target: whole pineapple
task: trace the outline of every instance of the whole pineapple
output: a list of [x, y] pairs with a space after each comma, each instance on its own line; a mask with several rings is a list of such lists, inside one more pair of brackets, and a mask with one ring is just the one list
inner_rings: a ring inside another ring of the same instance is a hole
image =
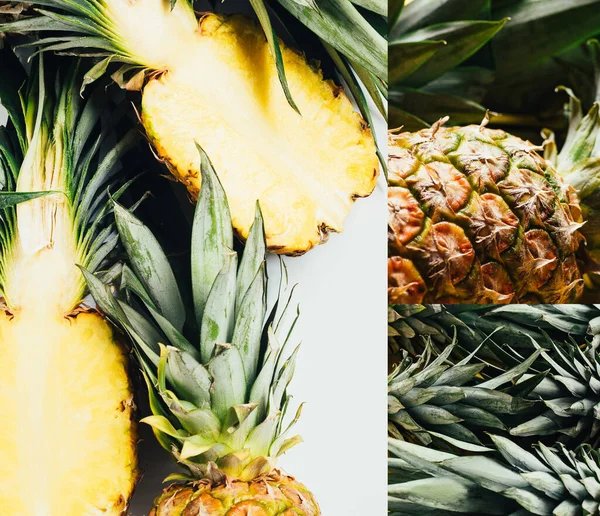
[[311, 493], [303, 486], [276, 468], [277, 458], [300, 441], [300, 436], [290, 436], [289, 431], [300, 415], [299, 409], [289, 425], [285, 420], [291, 403], [287, 389], [294, 372], [297, 349], [286, 360], [282, 354], [292, 332], [285, 319], [290, 299], [278, 299], [272, 312], [267, 316], [266, 245], [261, 213], [258, 207], [240, 263], [234, 251], [230, 215], [225, 193], [206, 154], [201, 150], [202, 188], [196, 210], [192, 233], [191, 284], [195, 317], [186, 318], [185, 306], [172, 269], [158, 242], [142, 222], [121, 206], [115, 203], [116, 224], [129, 259], [122, 272], [121, 285], [122, 298], [114, 297], [107, 285], [90, 273], [85, 273], [92, 294], [103, 311], [131, 336], [146, 380], [153, 414], [142, 421], [152, 426], [159, 442], [187, 471], [169, 478], [180, 481], [168, 487], [156, 500], [151, 515], [172, 516], [188, 514], [317, 516], [321, 512]]
[[567, 303], [575, 301], [583, 292], [583, 282], [575, 254], [584, 239], [580, 233], [581, 215], [574, 190], [565, 185], [550, 163], [541, 157], [534, 146], [503, 131], [486, 129], [484, 125], [446, 128], [441, 121], [430, 128], [414, 133], [391, 134], [389, 150], [389, 258], [388, 262], [389, 298], [391, 303], [507, 303], [511, 302], [544, 303]]
[[[0, 101], [9, 113], [10, 122], [0, 129], [0, 199], [5, 207], [0, 223], [0, 282], [2, 297], [0, 316], [0, 419], [0, 513], [8, 515], [62, 515], [67, 516], [124, 515], [137, 478], [136, 441], [133, 394], [128, 375], [128, 353], [106, 318], [84, 301], [87, 289], [77, 263], [93, 271], [111, 263], [105, 259], [117, 244], [114, 226], [104, 215], [109, 211], [107, 189], [119, 167], [119, 157], [135, 142], [135, 132], [127, 133], [110, 149], [110, 123], [100, 119], [107, 110], [104, 87], [83, 100], [79, 94], [81, 75], [76, 67], [47, 75], [41, 59], [28, 78], [14, 55], [6, 48], [0, 52]], [[26, 192], [50, 192], [39, 198]], [[12, 208], [10, 203], [25, 201]]]
[[[367, 123], [355, 110], [341, 87], [324, 78], [322, 72], [307, 61], [306, 57], [277, 39], [264, 2], [252, 2], [262, 26], [242, 15], [225, 16], [206, 12], [199, 20], [192, 2], [161, 0], [85, 0], [76, 3], [60, 0], [48, 6], [46, 1], [30, 2], [39, 9], [36, 16], [0, 25], [0, 32], [54, 31], [52, 36], [35, 43], [49, 51], [58, 50], [104, 57], [85, 75], [88, 83], [105, 73], [110, 64], [121, 63], [112, 76], [129, 89], [142, 89], [141, 121], [160, 161], [164, 161], [176, 179], [184, 183], [193, 199], [197, 199], [201, 184], [195, 142], [205, 147], [217, 167], [229, 199], [234, 227], [242, 238], [247, 238], [253, 221], [255, 202], [260, 201], [264, 215], [267, 244], [271, 252], [298, 255], [327, 240], [329, 233], [342, 231], [344, 221], [356, 198], [370, 195], [376, 184], [379, 168], [374, 140]], [[279, 2], [321, 36], [351, 85], [356, 79], [350, 69], [353, 65], [377, 99], [385, 89], [386, 65], [386, 41], [349, 2], [318, 6], [285, 0]], [[385, 13], [384, 1], [369, 2], [376, 12]], [[367, 106], [362, 91], [358, 98], [362, 106]]]

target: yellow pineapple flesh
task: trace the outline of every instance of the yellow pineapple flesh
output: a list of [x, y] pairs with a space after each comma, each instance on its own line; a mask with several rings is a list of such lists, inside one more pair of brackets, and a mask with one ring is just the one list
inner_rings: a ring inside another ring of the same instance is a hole
[[256, 200], [262, 205], [268, 249], [283, 254], [300, 254], [325, 241], [330, 231], [340, 232], [355, 198], [369, 196], [376, 184], [378, 168], [375, 146], [371, 131], [353, 107], [341, 88], [330, 81], [325, 81], [320, 71], [311, 68], [304, 57], [282, 44], [286, 75], [300, 115], [289, 106], [281, 87], [274, 62], [260, 27], [242, 16], [223, 17], [208, 14], [200, 22], [199, 28], [187, 42], [178, 44], [179, 58], [165, 57], [168, 62], [164, 73], [150, 80], [143, 90], [142, 120], [149, 138], [176, 178], [186, 185], [193, 198], [197, 198], [200, 182], [196, 143], [200, 144], [211, 158], [227, 193], [234, 226], [242, 238], [246, 238], [253, 219]]
[[108, 323], [96, 313], [81, 313], [69, 317], [56, 313], [36, 313], [26, 310], [14, 314], [4, 311], [0, 314], [0, 360], [3, 365], [0, 388], [0, 513], [9, 516], [56, 516], [123, 515], [134, 484], [136, 466], [135, 445], [132, 434], [132, 396], [127, 374], [126, 355], [116, 342]]

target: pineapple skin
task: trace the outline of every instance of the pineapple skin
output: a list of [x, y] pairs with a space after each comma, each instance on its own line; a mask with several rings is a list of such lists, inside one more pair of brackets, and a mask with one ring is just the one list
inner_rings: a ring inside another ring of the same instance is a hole
[[149, 516], [189, 516], [203, 514], [214, 516], [316, 516], [322, 514], [311, 492], [293, 478], [274, 470], [269, 475], [246, 482], [228, 479], [223, 482], [213, 484], [209, 479], [185, 484], [172, 484], [156, 499]]
[[[133, 389], [128, 375], [129, 363], [127, 350], [110, 325], [98, 312], [77, 309], [67, 316], [24, 310], [0, 312], [0, 358], [3, 363], [3, 373], [0, 382], [0, 415], [5, 423], [0, 431], [0, 511], [7, 516], [42, 514], [66, 516], [125, 515], [131, 495], [138, 479], [137, 460], [137, 426], [134, 419]], [[34, 495], [30, 491], [31, 478], [44, 479], [37, 483]]]
[[256, 200], [261, 202], [268, 248], [277, 254], [300, 255], [327, 240], [330, 232], [342, 232], [344, 220], [356, 199], [369, 196], [375, 187], [380, 172], [372, 131], [354, 108], [341, 87], [323, 78], [321, 71], [312, 67], [303, 55], [280, 43], [292, 95], [300, 110], [301, 116], [290, 107], [282, 92], [274, 63], [261, 28], [247, 17], [239, 15], [225, 16], [207, 14], [201, 19], [197, 36], [186, 48], [185, 55], [169, 66], [166, 72], [150, 79], [143, 90], [141, 119], [147, 135], [160, 160], [164, 162], [175, 178], [186, 186], [193, 201], [197, 199], [201, 184], [196, 144], [201, 145], [211, 158], [227, 194], [234, 227], [240, 237], [246, 239], [253, 220]]
[[501, 130], [491, 130], [482, 126], [444, 127], [437, 123], [432, 128], [413, 133], [389, 134], [388, 241], [388, 298], [391, 303], [405, 304], [416, 303], [573, 303], [582, 295], [583, 282], [576, 255], [584, 239], [580, 231], [582, 216], [575, 191], [565, 183], [549, 162], [540, 156], [533, 145]]

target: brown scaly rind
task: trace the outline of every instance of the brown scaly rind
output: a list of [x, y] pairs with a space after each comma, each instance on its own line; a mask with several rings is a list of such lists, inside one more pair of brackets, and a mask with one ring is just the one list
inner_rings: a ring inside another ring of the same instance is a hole
[[318, 516], [322, 513], [312, 494], [292, 477], [275, 470], [268, 474], [248, 482], [229, 479], [219, 482], [213, 482], [207, 479], [183, 484], [179, 483], [173, 484], [166, 488], [156, 500], [149, 516], [194, 516], [208, 514], [215, 516]]
[[479, 126], [445, 128], [436, 123], [432, 128], [413, 133], [389, 134], [389, 186], [388, 197], [389, 219], [388, 295], [390, 303], [572, 303], [581, 295], [584, 285], [575, 254], [584, 240], [580, 232], [581, 213], [575, 191], [564, 183], [552, 166], [537, 153], [533, 145], [499, 130], [492, 130]]

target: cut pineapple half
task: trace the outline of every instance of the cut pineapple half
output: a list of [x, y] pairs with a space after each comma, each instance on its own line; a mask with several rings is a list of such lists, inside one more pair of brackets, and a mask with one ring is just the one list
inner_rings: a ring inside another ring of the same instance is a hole
[[[0, 87], [0, 100], [7, 109], [12, 122], [0, 131], [0, 174], [4, 196], [22, 198], [22, 192], [53, 192], [5, 209], [0, 220], [0, 284], [2, 299], [0, 310], [0, 420], [0, 514], [8, 516], [75, 516], [124, 515], [137, 478], [133, 393], [127, 374], [128, 353], [117, 341], [106, 319], [83, 303], [86, 288], [78, 264], [94, 270], [111, 264], [106, 258], [116, 246], [116, 231], [106, 215], [108, 185], [117, 170], [118, 158], [134, 141], [133, 133], [124, 135], [117, 145], [101, 155], [97, 149], [106, 148], [108, 133], [102, 131], [101, 115], [108, 112], [101, 101], [107, 97], [103, 89], [85, 100], [79, 96], [80, 76], [76, 67], [60, 71], [46, 84], [43, 62], [33, 68], [32, 77], [28, 79], [14, 56], [6, 48], [0, 52], [0, 76], [9, 77]], [[16, 101], [21, 91], [22, 108]], [[15, 90], [8, 87], [13, 77]]]
[[175, 176], [184, 183], [195, 198], [200, 187], [196, 142], [210, 155], [228, 196], [234, 228], [246, 239], [253, 220], [256, 201], [261, 203], [269, 250], [293, 255], [307, 251], [325, 239], [329, 231], [339, 232], [355, 198], [370, 195], [377, 179], [377, 160], [374, 142], [370, 131], [341, 89], [330, 81], [324, 81], [321, 73], [310, 68], [303, 57], [283, 46], [286, 74], [300, 115], [290, 107], [280, 85], [276, 69], [260, 29], [240, 16], [224, 18], [212, 15], [202, 19], [199, 36], [188, 52], [194, 56], [189, 62], [202, 63], [201, 67], [191, 69], [187, 61], [173, 67], [159, 78], [150, 81], [144, 89], [142, 115], [144, 126], [159, 155], [166, 160]]
[[[329, 81], [301, 55], [280, 42], [280, 48], [288, 86], [298, 111], [291, 106], [283, 91], [275, 62], [260, 26], [247, 17], [206, 14], [198, 21], [190, 5], [182, 0], [173, 6], [166, 0], [103, 0], [90, 9], [61, 0], [52, 3], [61, 14], [70, 13], [58, 23], [55, 14], [45, 11], [33, 24], [41, 30], [69, 31], [61, 43], [54, 37], [41, 42], [46, 48], [79, 51], [78, 42], [98, 48], [107, 57], [88, 73], [89, 81], [102, 74], [111, 62], [125, 63], [115, 77], [121, 78], [133, 69], [138, 73], [127, 83], [129, 88], [143, 88], [142, 122], [159, 157], [164, 160], [176, 178], [184, 183], [195, 201], [200, 187], [196, 143], [205, 149], [215, 164], [228, 196], [234, 226], [241, 237], [246, 238], [252, 223], [255, 203], [259, 200], [263, 209], [268, 249], [283, 254], [301, 254], [327, 239], [329, 231], [339, 232], [356, 198], [368, 196], [374, 190], [379, 169], [375, 143], [368, 125], [354, 109], [342, 88]], [[1, 31], [31, 30], [32, 19], [0, 26]], [[92, 38], [73, 39], [71, 33], [86, 34]]]

